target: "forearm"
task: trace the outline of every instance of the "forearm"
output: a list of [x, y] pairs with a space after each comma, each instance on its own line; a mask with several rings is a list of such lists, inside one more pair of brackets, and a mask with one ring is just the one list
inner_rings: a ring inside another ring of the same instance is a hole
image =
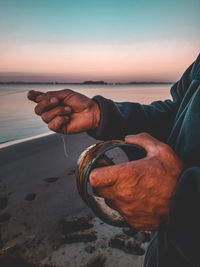
[[174, 120], [179, 108], [183, 98], [184, 97], [196, 71], [196, 67], [199, 60], [198, 58], [186, 71], [183, 75], [181, 79], [171, 88], [171, 93], [173, 100], [160, 101], [156, 101], [149, 105], [142, 105], [138, 103], [131, 103], [127, 102], [121, 103], [117, 103], [99, 96], [94, 97], [94, 99], [98, 104], [100, 109], [101, 117], [99, 125], [95, 130], [87, 132], [91, 135], [98, 139], [104, 140], [113, 139], [123, 139], [127, 135], [132, 134], [136, 134], [142, 132], [146, 132], [158, 139], [165, 142], [170, 133]]
[[150, 105], [142, 105], [138, 103], [132, 103], [128, 102], [118, 103], [111, 101], [113, 100], [106, 99], [100, 96], [97, 96], [93, 99], [98, 103], [100, 110], [100, 119], [99, 126], [93, 131], [89, 131], [88, 133], [96, 138], [101, 140], [118, 139], [123, 139], [127, 135], [133, 134], [137, 134], [141, 132], [145, 132], [151, 135], [160, 140], [165, 141], [171, 129], [172, 125], [177, 109], [176, 105], [173, 105], [172, 101], [168, 100], [164, 101], [165, 102], [159, 101], [155, 102]]
[[[122, 103], [117, 103], [105, 98], [101, 96], [97, 96], [93, 98], [98, 104], [100, 109], [100, 119], [99, 126], [93, 131], [89, 131], [88, 133], [96, 138], [101, 140], [118, 139], [123, 139], [126, 135], [131, 134], [136, 134], [142, 131], [149, 132], [148, 126], [148, 122], [145, 118], [143, 107], [138, 103], [130, 103], [126, 102]], [[143, 119], [141, 119], [141, 114], [143, 114]]]

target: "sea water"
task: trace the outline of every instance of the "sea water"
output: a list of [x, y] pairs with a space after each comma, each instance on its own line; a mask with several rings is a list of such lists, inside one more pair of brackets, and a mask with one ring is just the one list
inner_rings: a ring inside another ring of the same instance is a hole
[[131, 102], [139, 102], [143, 104], [148, 104], [156, 100], [164, 100], [170, 98], [170, 84], [147, 84], [117, 85], [112, 84], [106, 85], [95, 85], [73, 84], [26, 84], [0, 84], [0, 148], [1, 148], [9, 144], [13, 144], [19, 142], [35, 137], [52, 133], [44, 122], [34, 112], [35, 103], [32, 102], [27, 99], [27, 94], [29, 90], [37, 90], [42, 92], [51, 91], [55, 91], [68, 88], [84, 94], [91, 98], [95, 95], [100, 95], [118, 102], [122, 102], [126, 101]]

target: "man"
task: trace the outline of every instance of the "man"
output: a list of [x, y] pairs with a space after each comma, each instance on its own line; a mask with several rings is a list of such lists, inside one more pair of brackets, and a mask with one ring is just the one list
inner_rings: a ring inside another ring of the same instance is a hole
[[98, 95], [92, 99], [70, 90], [64, 90], [44, 93], [33, 91], [29, 91], [28, 98], [37, 103], [35, 111], [48, 125], [52, 131], [69, 134], [85, 131], [96, 138], [104, 140], [125, 138], [126, 142], [139, 145], [147, 151], [147, 156], [140, 160], [96, 169], [91, 172], [90, 182], [98, 191], [101, 196], [110, 200], [111, 205], [118, 210], [129, 224], [141, 230], [148, 230], [155, 231], [153, 237], [146, 254], [144, 265], [150, 267], [179, 267], [200, 266], [200, 174], [200, 54], [195, 62], [188, 68], [181, 78], [171, 89], [173, 100], [159, 101], [154, 102], [150, 105], [141, 105], [137, 103], [115, 103]]

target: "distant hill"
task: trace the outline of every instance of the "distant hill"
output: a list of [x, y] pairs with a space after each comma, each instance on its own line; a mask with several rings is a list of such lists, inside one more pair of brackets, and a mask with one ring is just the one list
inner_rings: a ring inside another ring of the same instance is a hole
[[94, 81], [90, 80], [88, 81], [84, 81], [83, 84], [109, 84], [103, 81]]

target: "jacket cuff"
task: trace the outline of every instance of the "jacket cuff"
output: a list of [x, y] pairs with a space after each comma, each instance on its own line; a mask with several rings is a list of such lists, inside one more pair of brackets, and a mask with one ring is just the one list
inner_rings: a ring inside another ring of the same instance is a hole
[[112, 120], [116, 115], [115, 115], [117, 111], [113, 101], [105, 98], [99, 95], [96, 96], [92, 98], [98, 105], [100, 110], [100, 119], [99, 126], [96, 128], [92, 130], [87, 131], [88, 134], [93, 137], [100, 140], [107, 140], [112, 139], [112, 135], [110, 133], [110, 127], [111, 127], [110, 123]]

